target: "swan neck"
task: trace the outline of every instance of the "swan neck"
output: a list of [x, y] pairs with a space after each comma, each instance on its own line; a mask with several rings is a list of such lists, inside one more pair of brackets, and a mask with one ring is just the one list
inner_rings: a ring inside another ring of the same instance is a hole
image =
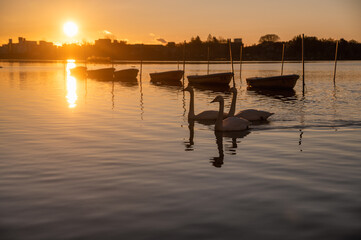
[[224, 102], [222, 99], [219, 103], [219, 110], [217, 118], [215, 125], [215, 130], [217, 130], [222, 131], [223, 129], [223, 118], [224, 106]]
[[235, 112], [236, 105], [237, 93], [238, 92], [233, 92], [232, 100], [230, 109], [228, 115], [228, 117], [230, 117], [234, 116]]

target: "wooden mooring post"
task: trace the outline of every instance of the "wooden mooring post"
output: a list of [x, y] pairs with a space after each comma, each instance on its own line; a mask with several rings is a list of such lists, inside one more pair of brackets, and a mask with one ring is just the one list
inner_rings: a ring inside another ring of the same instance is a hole
[[304, 66], [304, 34], [302, 34], [302, 91], [304, 96], [305, 90], [305, 81]]
[[283, 75], [283, 71], [284, 61], [284, 55], [285, 47], [285, 43], [283, 43], [282, 53], [282, 57], [281, 72], [281, 77]]
[[207, 76], [209, 74], [209, 70], [210, 60], [210, 47], [208, 42], [207, 60]]
[[233, 60], [232, 53], [231, 43], [231, 39], [229, 39], [228, 42], [229, 42], [229, 46], [230, 56], [231, 66], [233, 77], [233, 87], [235, 87], [235, 83], [234, 72]]
[[242, 59], [243, 49], [243, 45], [241, 42], [240, 51], [240, 81], [242, 84]]
[[336, 77], [336, 73], [337, 63], [338, 49], [338, 45], [339, 41], [337, 39], [336, 43], [335, 58], [334, 71], [333, 82], [335, 87], [336, 85], [335, 79]]
[[185, 73], [186, 56], [186, 41], [184, 41], [183, 54], [183, 89], [184, 87]]
[[140, 83], [142, 80], [142, 69], [143, 61], [141, 58], [140, 63]]

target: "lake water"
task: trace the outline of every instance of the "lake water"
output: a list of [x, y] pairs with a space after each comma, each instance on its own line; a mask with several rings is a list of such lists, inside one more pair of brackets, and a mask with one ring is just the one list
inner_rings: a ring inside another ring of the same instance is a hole
[[[177, 64], [143, 64], [142, 80], [135, 83], [126, 83], [76, 79], [69, 76], [66, 70], [77, 63], [15, 63], [1, 62], [0, 77], [0, 239], [221, 239], [361, 239], [361, 62], [338, 62], [336, 89], [333, 85], [333, 62], [305, 63], [306, 93], [302, 96], [302, 79], [298, 81], [294, 92], [259, 92], [247, 90], [244, 78], [254, 76], [279, 75], [280, 63], [247, 63], [242, 66], [242, 83], [236, 65], [236, 85], [238, 90], [237, 109], [256, 108], [274, 112], [268, 124], [255, 125], [247, 132], [233, 136], [215, 136], [213, 125], [187, 124], [189, 94], [182, 92], [182, 86], [159, 85], [150, 83], [149, 72], [177, 69]], [[195, 93], [195, 113], [208, 109], [218, 109], [218, 104], [209, 102], [217, 95], [225, 96], [226, 109], [230, 108], [230, 92], [219, 89], [210, 90], [196, 88]], [[206, 73], [207, 65], [189, 64], [186, 68], [186, 75]], [[284, 74], [302, 74], [301, 63], [285, 63]], [[210, 65], [211, 72], [230, 71], [230, 66], [225, 64]], [[118, 64], [117, 69], [131, 67], [132, 64]], [[99, 68], [103, 65], [90, 65], [89, 68]]]

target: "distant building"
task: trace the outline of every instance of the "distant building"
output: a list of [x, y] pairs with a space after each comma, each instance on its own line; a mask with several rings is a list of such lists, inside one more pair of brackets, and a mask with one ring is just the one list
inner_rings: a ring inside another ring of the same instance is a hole
[[169, 47], [176, 47], [176, 43], [174, 42], [168, 42], [167, 45]]
[[95, 46], [110, 46], [111, 44], [111, 39], [97, 39], [99, 40], [95, 40]]
[[52, 47], [53, 45], [53, 43], [52, 42], [40, 41], [39, 42], [39, 46], [44, 47]]
[[234, 38], [234, 43], [238, 43], [242, 44], [243, 43], [242, 38]]
[[18, 37], [18, 43], [21, 44], [25, 43], [26, 41], [26, 39], [22, 37]]

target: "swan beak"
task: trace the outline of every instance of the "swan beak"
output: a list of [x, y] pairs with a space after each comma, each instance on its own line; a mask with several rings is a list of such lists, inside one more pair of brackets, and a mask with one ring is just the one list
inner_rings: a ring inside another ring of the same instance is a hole
[[210, 103], [214, 103], [215, 101], [215, 99], [210, 102]]

